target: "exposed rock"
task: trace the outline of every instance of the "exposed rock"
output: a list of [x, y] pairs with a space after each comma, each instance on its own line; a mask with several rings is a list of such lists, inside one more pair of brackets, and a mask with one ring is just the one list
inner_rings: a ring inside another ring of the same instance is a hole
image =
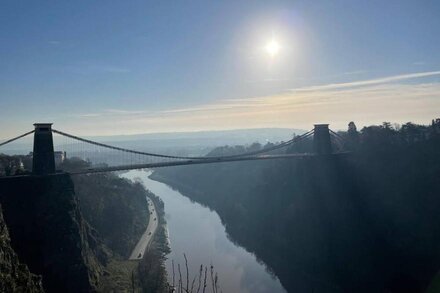
[[17, 255], [11, 246], [10, 239], [7, 227], [4, 221], [1, 206], [0, 207], [0, 292], [27, 292], [31, 293], [44, 292], [42, 285], [41, 277], [30, 273], [28, 267], [25, 265], [20, 263]]
[[3, 205], [4, 215], [11, 237], [12, 246], [19, 256], [20, 261], [27, 264], [31, 272], [42, 275], [44, 289], [48, 292], [95, 292], [103, 269], [95, 254], [99, 254], [101, 260], [105, 261], [107, 257], [100, 247], [99, 242], [81, 215], [70, 176], [65, 174], [41, 177], [33, 176], [4, 179], [0, 180], [0, 201]]

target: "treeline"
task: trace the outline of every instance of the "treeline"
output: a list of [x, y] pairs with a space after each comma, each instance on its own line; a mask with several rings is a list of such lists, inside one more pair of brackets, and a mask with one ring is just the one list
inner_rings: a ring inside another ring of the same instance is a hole
[[[101, 174], [83, 175], [72, 176], [74, 183], [76, 195], [79, 199], [81, 211], [86, 220], [99, 234], [103, 239], [105, 244], [115, 252], [121, 256], [127, 258], [145, 230], [148, 224], [149, 218], [148, 210], [146, 207], [146, 196], [152, 196], [140, 183], [133, 183], [127, 179], [123, 179], [112, 173]], [[74, 158], [65, 160], [62, 164], [61, 168], [65, 170], [74, 170], [82, 168], [90, 163]]]
[[[165, 182], [179, 189], [185, 195], [217, 211], [232, 239], [262, 259], [275, 273], [289, 292], [423, 292], [436, 283], [433, 278], [440, 269], [440, 212], [440, 120], [436, 119], [428, 127], [410, 123], [400, 126], [385, 123], [381, 125], [366, 127], [358, 131], [354, 123], [350, 123], [348, 131], [338, 133], [344, 140], [343, 148], [353, 150], [351, 155], [340, 157], [227, 163], [159, 169], [153, 174], [154, 178]], [[242, 147], [228, 147], [216, 150], [212, 153], [238, 153], [247, 149]], [[310, 150], [312, 144], [311, 140], [288, 150], [290, 152]]]
[[[121, 178], [116, 173], [107, 173], [103, 174], [96, 174], [71, 176], [74, 185], [75, 195], [78, 199], [81, 215], [87, 223], [88, 236], [86, 240], [104, 269], [104, 274], [100, 279], [97, 290], [104, 292], [110, 290], [135, 290], [143, 292], [168, 292], [168, 285], [166, 281], [166, 273], [164, 265], [166, 255], [169, 251], [162, 226], [158, 228], [153, 244], [141, 261], [139, 266], [137, 262], [132, 262], [127, 260], [148, 225], [149, 219], [146, 197], [154, 201], [159, 216], [159, 220], [164, 218], [164, 206], [162, 201], [152, 193], [145, 189], [141, 182], [135, 182]], [[11, 156], [0, 154], [0, 176], [31, 174], [32, 166], [31, 156]], [[57, 168], [67, 172], [75, 171], [90, 167], [91, 162], [74, 157], [63, 161]], [[131, 280], [135, 276], [135, 281]]]
[[16, 175], [29, 174], [32, 169], [32, 159], [28, 156], [21, 155], [17, 155], [11, 156], [0, 153], [0, 176], [7, 176]]
[[158, 215], [158, 226], [151, 244], [141, 260], [137, 269], [137, 280], [142, 291], [143, 292], [168, 293], [170, 292], [170, 287], [167, 281], [166, 269], [164, 265], [166, 260], [166, 256], [171, 252], [165, 230], [166, 225], [165, 216], [165, 207], [163, 201], [155, 195], [151, 193], [150, 199], [153, 201]]

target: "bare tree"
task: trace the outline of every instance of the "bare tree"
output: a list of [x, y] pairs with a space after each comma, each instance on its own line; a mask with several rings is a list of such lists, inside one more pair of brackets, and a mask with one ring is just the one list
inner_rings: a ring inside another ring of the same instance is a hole
[[173, 278], [173, 289], [175, 286], [175, 273], [174, 260], [172, 260], [172, 264]]
[[[185, 259], [186, 279], [186, 287], [182, 275], [181, 268], [179, 263], [177, 264], [178, 276], [177, 288], [176, 293], [191, 293], [200, 292], [202, 287], [202, 277], [203, 279], [203, 286], [202, 293], [206, 293], [210, 291], [209, 288], [207, 291], [208, 283], [208, 267], [201, 264], [199, 270], [197, 291], [195, 291], [195, 285], [197, 276], [192, 277], [191, 288], [190, 285], [190, 275], [187, 256], [183, 253]], [[210, 278], [212, 289], [212, 293], [218, 293], [220, 288], [218, 284], [218, 273], [214, 271], [214, 267], [211, 263], [210, 268]], [[172, 259], [173, 279], [173, 288], [176, 289], [175, 284], [175, 269], [174, 262]]]
[[217, 291], [215, 291], [214, 276], [213, 270], [213, 266], [211, 263], [210, 269], [210, 273], [212, 288], [212, 292], [214, 293]]
[[180, 264], [178, 264], [179, 280], [179, 293], [182, 293], [183, 289], [182, 291], [183, 288], [182, 287], [182, 277], [181, 273]]
[[201, 287], [201, 281], [203, 270], [203, 265], [200, 265], [199, 275], [199, 279], [197, 280], [199, 280], [198, 285], [197, 293], [199, 293], [199, 291]]
[[191, 286], [191, 288], [190, 292], [192, 293], [193, 291], [196, 278], [196, 276], [194, 276]]
[[205, 292], [207, 285], [207, 267], [205, 267], [204, 278], [204, 280], [203, 293], [205, 293]]
[[189, 278], [188, 263], [187, 258], [185, 252], [184, 254], [185, 263], [186, 269], [186, 290], [188, 293], [189, 285]]

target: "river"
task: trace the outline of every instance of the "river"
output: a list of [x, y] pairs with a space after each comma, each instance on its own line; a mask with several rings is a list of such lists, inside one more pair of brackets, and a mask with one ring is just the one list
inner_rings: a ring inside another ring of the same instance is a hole
[[[217, 213], [199, 204], [192, 201], [167, 185], [150, 179], [151, 171], [136, 170], [127, 172], [122, 176], [131, 179], [140, 178], [146, 188], [162, 199], [165, 205], [165, 215], [171, 248], [166, 265], [169, 281], [172, 282], [172, 269], [171, 260], [174, 260], [177, 275], [177, 264], [180, 263], [183, 278], [186, 283], [185, 263], [183, 253], [187, 255], [191, 277], [197, 276], [201, 264], [214, 266], [214, 270], [218, 273], [220, 289], [224, 292], [241, 292], [245, 293], [274, 292], [285, 292], [278, 279], [267, 271], [264, 264], [258, 262], [255, 256], [229, 240], [226, 232]], [[210, 282], [207, 287], [210, 288]]]

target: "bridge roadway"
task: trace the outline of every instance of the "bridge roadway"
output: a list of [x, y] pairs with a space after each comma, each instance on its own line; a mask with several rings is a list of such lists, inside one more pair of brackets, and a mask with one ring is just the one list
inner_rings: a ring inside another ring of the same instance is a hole
[[[339, 152], [326, 155], [319, 155], [311, 153], [298, 153], [292, 154], [270, 155], [248, 156], [244, 157], [218, 158], [208, 159], [191, 160], [187, 160], [166, 162], [141, 164], [125, 165], [96, 168], [90, 168], [74, 171], [67, 171], [57, 170], [55, 173], [43, 175], [46, 176], [55, 176], [63, 173], [67, 173], [71, 175], [78, 175], [109, 172], [134, 170], [174, 166], [193, 165], [202, 164], [221, 163], [239, 161], [264, 160], [277, 159], [281, 159], [285, 158], [290, 159], [296, 159], [316, 157], [322, 157], [343, 156], [353, 153], [349, 151], [344, 152]], [[24, 174], [22, 175], [0, 176], [0, 180], [13, 178], [35, 176], [32, 174]]]
[[218, 163], [240, 161], [263, 160], [294, 158], [326, 157], [335, 156], [339, 156], [349, 154], [352, 152], [340, 152], [327, 155], [319, 155], [311, 153], [295, 153], [291, 154], [269, 155], [248, 156], [240, 157], [228, 157], [208, 159], [210, 158], [206, 156], [206, 159], [199, 159], [189, 160], [175, 161], [154, 163], [140, 164], [125, 165], [104, 167], [100, 168], [89, 168], [81, 170], [69, 172], [67, 173], [74, 175], [97, 173], [132, 170], [139, 169], [143, 169], [163, 167], [174, 166], [190, 165], [205, 164]]

